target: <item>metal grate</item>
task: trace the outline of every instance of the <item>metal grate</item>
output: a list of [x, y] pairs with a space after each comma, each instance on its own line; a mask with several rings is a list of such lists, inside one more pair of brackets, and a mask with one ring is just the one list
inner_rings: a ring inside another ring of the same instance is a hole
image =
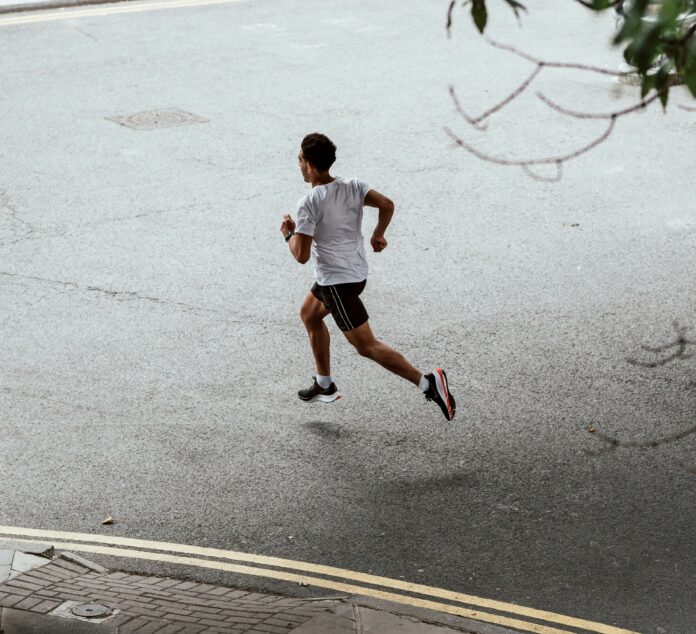
[[164, 128], [182, 126], [208, 122], [208, 120], [195, 114], [178, 109], [168, 109], [164, 110], [158, 110], [144, 111], [132, 114], [112, 117], [108, 117], [105, 119], [135, 130], [152, 130]]
[[76, 616], [86, 618], [102, 618], [111, 614], [112, 610], [108, 607], [104, 605], [95, 603], [85, 603], [74, 606], [69, 610]]

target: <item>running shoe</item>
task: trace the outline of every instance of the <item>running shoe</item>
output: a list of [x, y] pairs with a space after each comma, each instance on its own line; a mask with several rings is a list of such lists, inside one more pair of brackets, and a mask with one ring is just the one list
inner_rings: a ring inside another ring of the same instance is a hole
[[456, 412], [456, 405], [455, 400], [448, 387], [448, 383], [445, 371], [437, 367], [434, 372], [429, 374], [425, 375], [430, 384], [428, 390], [424, 393], [426, 400], [436, 402], [441, 409], [446, 419], [451, 422]]
[[341, 398], [341, 396], [337, 389], [337, 388], [334, 382], [327, 388], [320, 387], [315, 377], [313, 377], [314, 381], [312, 387], [298, 391], [298, 395], [301, 400], [307, 402], [332, 402]]

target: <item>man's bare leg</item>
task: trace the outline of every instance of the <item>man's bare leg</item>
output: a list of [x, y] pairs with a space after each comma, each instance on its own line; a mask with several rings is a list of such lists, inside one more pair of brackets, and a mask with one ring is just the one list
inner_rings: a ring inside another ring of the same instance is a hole
[[418, 386], [423, 374], [405, 359], [402, 354], [374, 337], [368, 322], [367, 322], [357, 328], [343, 332], [347, 339], [356, 349], [360, 355], [371, 359], [378, 363], [391, 372], [400, 376]]
[[300, 311], [300, 316], [307, 330], [312, 350], [316, 365], [317, 374], [321, 376], [330, 376], [330, 335], [325, 323], [324, 319], [329, 313], [324, 304], [320, 301], [309, 291], [304, 301]]

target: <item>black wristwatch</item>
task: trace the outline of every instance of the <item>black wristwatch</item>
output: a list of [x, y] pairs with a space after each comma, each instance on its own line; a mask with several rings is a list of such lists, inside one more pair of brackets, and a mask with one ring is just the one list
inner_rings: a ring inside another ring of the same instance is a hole
[[294, 235], [295, 235], [295, 232], [291, 230], [286, 234], [285, 235], [285, 241], [288, 242], [290, 238]]

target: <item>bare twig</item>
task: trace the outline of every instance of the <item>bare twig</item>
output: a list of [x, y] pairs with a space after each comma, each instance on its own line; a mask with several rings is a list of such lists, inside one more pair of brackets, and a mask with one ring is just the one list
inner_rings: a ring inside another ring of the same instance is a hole
[[451, 0], [448, 8], [447, 15], [446, 27], [447, 37], [449, 38], [451, 37], [452, 15], [456, 4], [456, 0]]
[[454, 87], [450, 85], [449, 89], [450, 95], [460, 116], [471, 125], [478, 130], [485, 130], [488, 126], [481, 126], [480, 123], [487, 118], [507, 105], [524, 92], [524, 91], [539, 74], [542, 71], [544, 64], [540, 62], [530, 76], [523, 82], [507, 97], [477, 117], [471, 117], [464, 112], [456, 93]]
[[[594, 3], [590, 0], [574, 0], [578, 3], [582, 5], [587, 8], [594, 9], [595, 7]], [[612, 2], [606, 7], [612, 6], [614, 7], [618, 5], [623, 1], [621, 0], [612, 0]]]
[[696, 433], [696, 425], [672, 435], [646, 441], [624, 441], [610, 436], [595, 430], [594, 435], [614, 448], [652, 448], [672, 443]]
[[483, 153], [465, 142], [449, 128], [445, 128], [446, 133], [452, 138], [456, 145], [467, 151], [481, 160], [496, 164], [508, 166], [528, 167], [533, 165], [558, 164], [574, 159], [598, 146], [608, 138], [612, 132], [615, 126], [616, 118], [611, 118], [605, 131], [598, 137], [590, 143], [573, 152], [561, 156], [535, 159], [525, 159], [523, 160], [494, 157]]
[[614, 71], [596, 66], [575, 63], [557, 62], [550, 62], [539, 59], [510, 45], [498, 42], [486, 37], [487, 42], [493, 47], [510, 52], [532, 63], [551, 68], [559, 68], [572, 69], [591, 72], [606, 75], [620, 77], [631, 73]]
[[678, 322], [674, 320], [673, 325], [677, 335], [677, 339], [671, 343], [656, 347], [652, 347], [643, 345], [641, 349], [654, 354], [660, 354], [672, 348], [678, 348], [675, 352], [664, 358], [656, 361], [648, 362], [641, 362], [632, 358], [626, 358], [627, 362], [632, 365], [650, 368], [659, 367], [677, 359], [684, 359], [691, 358], [693, 355], [685, 353], [688, 345], [696, 345], [696, 341], [688, 340], [685, 335], [689, 328], [684, 326], [680, 327]]
[[562, 178], [563, 168], [563, 163], [564, 162], [560, 161], [555, 164], [556, 168], [556, 175], [549, 177], [539, 175], [532, 171], [528, 165], [521, 166], [522, 170], [531, 178], [538, 181], [542, 182], [553, 183], [559, 182]]
[[574, 118], [583, 119], [604, 119], [602, 120], [613, 119], [643, 109], [660, 97], [661, 93], [657, 93], [651, 97], [625, 109], [606, 113], [588, 113], [570, 110], [563, 107], [557, 104], [538, 91], [536, 94], [539, 99], [552, 109], [560, 113]]

